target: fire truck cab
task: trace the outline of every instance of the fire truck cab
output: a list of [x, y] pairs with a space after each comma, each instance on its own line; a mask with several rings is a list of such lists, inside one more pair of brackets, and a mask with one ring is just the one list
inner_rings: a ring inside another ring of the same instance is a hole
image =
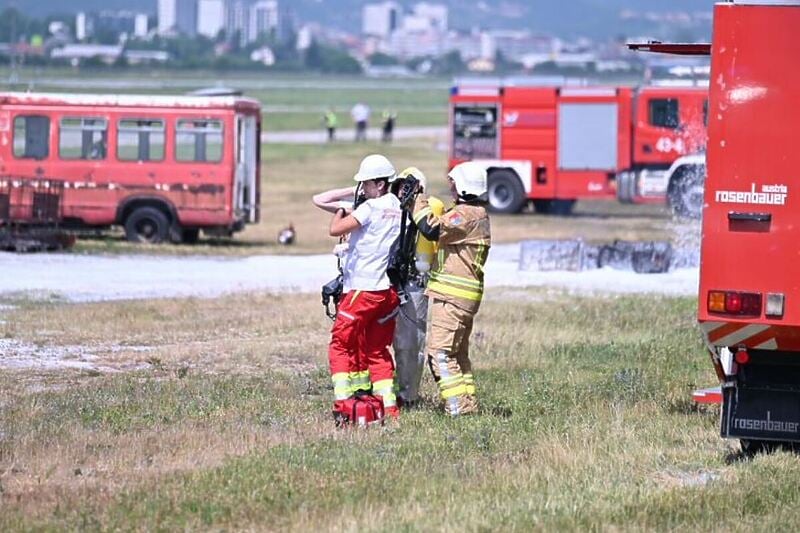
[[122, 225], [128, 239], [135, 242], [196, 241], [199, 232], [230, 234], [259, 219], [260, 104], [253, 99], [228, 96], [83, 95], [32, 93], [0, 93], [0, 179], [8, 184], [10, 198], [16, 197], [13, 187], [34, 180], [61, 183], [63, 187], [60, 208], [63, 225], [94, 228]]
[[800, 73], [796, 67], [800, 51], [797, 29], [800, 24], [800, 1], [756, 1], [717, 3], [714, 9], [706, 185], [702, 232], [698, 319], [722, 388], [721, 436], [741, 439], [744, 449], [767, 446], [770, 442], [800, 442], [800, 238], [800, 152], [796, 146], [796, 126], [800, 121]]
[[538, 212], [568, 214], [576, 200], [582, 198], [617, 198], [625, 202], [663, 202], [667, 191], [666, 171], [676, 158], [702, 149], [705, 144], [705, 120], [708, 90], [704, 87], [639, 87], [532, 86], [511, 81], [493, 86], [461, 84], [452, 88], [450, 103], [450, 167], [468, 159], [483, 164], [488, 171], [490, 210], [502, 213], [516, 213], [531, 201]]

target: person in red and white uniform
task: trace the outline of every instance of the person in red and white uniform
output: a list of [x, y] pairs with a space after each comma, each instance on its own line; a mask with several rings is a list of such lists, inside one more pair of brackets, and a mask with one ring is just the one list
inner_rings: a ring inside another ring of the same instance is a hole
[[330, 224], [330, 235], [336, 237], [349, 234], [348, 246], [343, 263], [343, 293], [334, 322], [329, 350], [329, 359], [335, 395], [334, 414], [344, 401], [360, 392], [371, 393], [382, 401], [386, 415], [395, 417], [399, 414], [394, 387], [394, 363], [388, 347], [392, 342], [399, 302], [397, 294], [386, 273], [392, 245], [400, 233], [401, 208], [398, 198], [389, 192], [389, 180], [395, 177], [396, 170], [385, 156], [374, 154], [364, 158], [354, 179], [361, 184], [366, 200], [350, 213], [344, 208], [337, 209]]

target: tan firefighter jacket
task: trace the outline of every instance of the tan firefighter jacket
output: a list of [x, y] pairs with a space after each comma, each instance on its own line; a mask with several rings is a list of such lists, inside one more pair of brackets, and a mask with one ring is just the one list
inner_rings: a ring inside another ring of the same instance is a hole
[[413, 219], [420, 232], [429, 239], [438, 241], [438, 253], [432, 269], [427, 288], [428, 295], [448, 301], [459, 307], [472, 312], [477, 312], [483, 295], [484, 277], [484, 268], [491, 243], [490, 222], [485, 208], [477, 205], [457, 204], [438, 217], [433, 213], [425, 195], [419, 195], [414, 206]]

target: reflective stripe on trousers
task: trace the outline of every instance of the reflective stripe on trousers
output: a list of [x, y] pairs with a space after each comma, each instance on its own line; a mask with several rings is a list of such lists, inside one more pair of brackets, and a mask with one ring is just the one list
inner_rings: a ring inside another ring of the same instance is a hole
[[374, 382], [372, 385], [372, 389], [373, 395], [382, 399], [384, 407], [393, 407], [397, 405], [394, 389], [394, 379], [387, 379]]

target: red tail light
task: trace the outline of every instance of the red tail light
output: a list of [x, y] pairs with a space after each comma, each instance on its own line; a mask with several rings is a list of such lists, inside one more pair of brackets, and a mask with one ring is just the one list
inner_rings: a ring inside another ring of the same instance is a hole
[[745, 316], [760, 317], [762, 310], [762, 295], [759, 293], [751, 293], [735, 291], [719, 291], [713, 290], [708, 292], [707, 310], [712, 313]]
[[735, 360], [738, 364], [743, 365], [747, 364], [750, 360], [750, 356], [746, 349], [739, 349], [735, 355]]

